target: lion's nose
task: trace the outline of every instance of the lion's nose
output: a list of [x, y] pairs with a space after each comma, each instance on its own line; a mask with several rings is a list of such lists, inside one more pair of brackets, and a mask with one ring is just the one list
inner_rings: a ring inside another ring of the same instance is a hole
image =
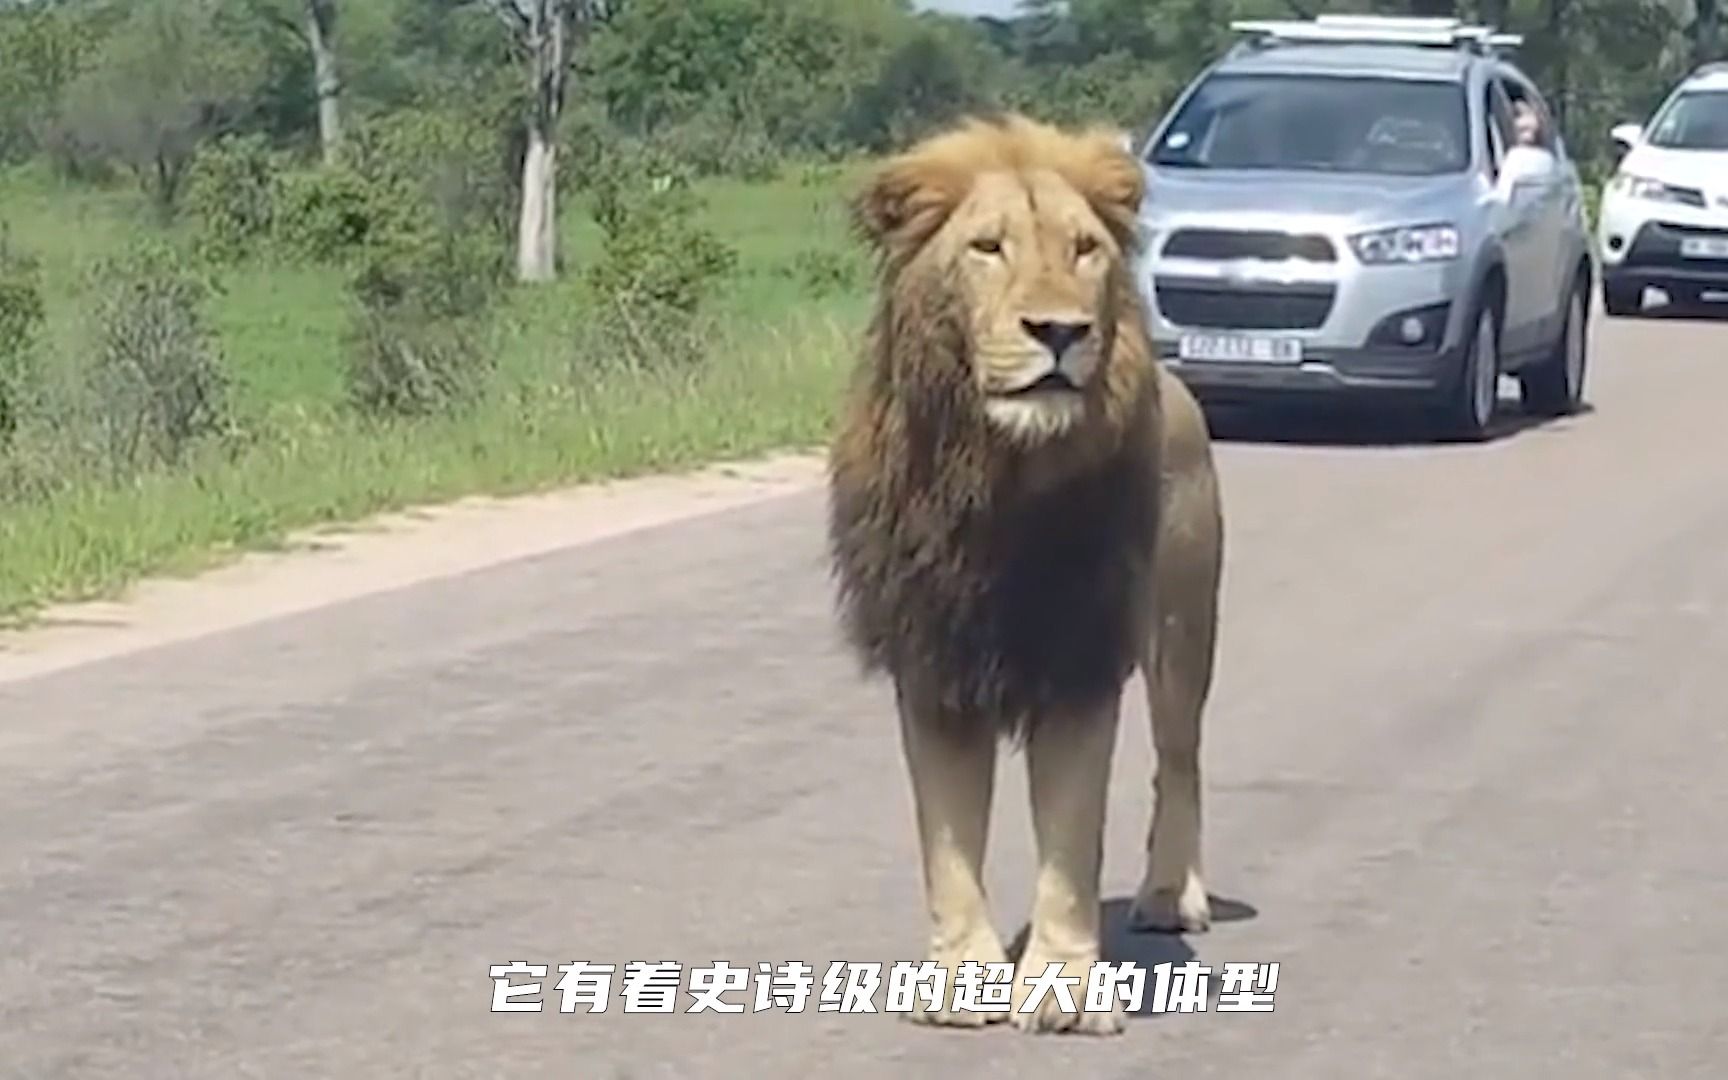
[[1070, 347], [1087, 336], [1093, 327], [1089, 322], [1022, 319], [1022, 325], [1026, 333], [1049, 349], [1053, 357], [1059, 361]]

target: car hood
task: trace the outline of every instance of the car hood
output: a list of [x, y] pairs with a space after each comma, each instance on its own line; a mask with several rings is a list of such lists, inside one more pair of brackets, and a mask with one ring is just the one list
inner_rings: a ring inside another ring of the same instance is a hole
[[1248, 228], [1347, 230], [1428, 223], [1452, 219], [1475, 200], [1469, 173], [1438, 177], [1399, 177], [1283, 171], [1146, 168], [1147, 190], [1141, 212], [1142, 222], [1156, 230], [1174, 217], [1186, 224], [1210, 220]]
[[1728, 151], [1674, 150], [1643, 144], [1635, 149], [1621, 162], [1621, 171], [1670, 184], [1703, 190], [1710, 198], [1716, 209], [1728, 209]]

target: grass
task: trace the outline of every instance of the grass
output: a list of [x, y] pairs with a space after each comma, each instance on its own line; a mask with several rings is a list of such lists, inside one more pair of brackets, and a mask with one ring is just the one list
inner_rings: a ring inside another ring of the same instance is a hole
[[[714, 303], [707, 358], [690, 369], [641, 373], [619, 370], [581, 352], [584, 310], [578, 296], [582, 257], [594, 248], [598, 232], [579, 201], [565, 209], [563, 280], [545, 287], [513, 290], [486, 326], [487, 346], [501, 368], [489, 395], [466, 411], [418, 420], [383, 422], [361, 418], [346, 406], [343, 342], [349, 304], [339, 272], [327, 267], [248, 265], [229, 270], [208, 312], [220, 341], [242, 438], [203, 448], [182, 466], [116, 479], [90, 474], [60, 476], [47, 494], [0, 503], [0, 619], [21, 622], [50, 603], [110, 596], [145, 575], [194, 572], [235, 551], [275, 547], [292, 531], [476, 493], [502, 494], [679, 467], [821, 442], [865, 309], [861, 289], [817, 289], [798, 275], [795, 259], [810, 252], [853, 257], [841, 215], [839, 179], [810, 177], [795, 168], [770, 183], [711, 182], [703, 185], [706, 222], [739, 252], [739, 267]], [[45, 354], [63, 376], [84, 349], [84, 268], [153, 228], [131, 194], [65, 188], [33, 170], [0, 176], [0, 212], [15, 245], [42, 259], [48, 312]]]

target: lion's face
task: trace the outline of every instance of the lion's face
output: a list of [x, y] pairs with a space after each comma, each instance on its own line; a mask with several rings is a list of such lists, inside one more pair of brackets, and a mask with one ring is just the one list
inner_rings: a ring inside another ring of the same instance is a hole
[[983, 175], [932, 242], [958, 295], [967, 341], [966, 357], [990, 421], [1016, 435], [1036, 436], [1063, 431], [1082, 417], [1088, 392], [1098, 380], [1111, 331], [1110, 276], [1120, 256], [1107, 229], [1082, 197], [1057, 174], [1045, 171], [1026, 174], [994, 173]]
[[951, 322], [962, 364], [989, 424], [1023, 442], [1059, 436], [1081, 422], [1105, 391], [1120, 312], [1126, 246], [1142, 191], [1139, 165], [1106, 133], [1070, 135], [1017, 118], [1002, 126], [974, 125], [924, 143], [882, 168], [858, 204], [861, 225], [889, 261], [890, 288], [901, 290], [920, 309], [938, 307]]

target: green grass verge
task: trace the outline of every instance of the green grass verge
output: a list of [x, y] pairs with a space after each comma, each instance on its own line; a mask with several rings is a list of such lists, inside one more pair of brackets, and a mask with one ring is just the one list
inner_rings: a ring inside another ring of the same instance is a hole
[[[502, 367], [493, 393], [458, 415], [389, 423], [363, 421], [344, 407], [342, 336], [348, 309], [340, 273], [327, 268], [259, 265], [230, 270], [210, 313], [222, 345], [243, 439], [204, 451], [181, 467], [117, 481], [92, 476], [64, 484], [51, 496], [0, 506], [0, 621], [24, 622], [48, 603], [107, 597], [144, 576], [194, 572], [237, 551], [273, 548], [294, 531], [472, 494], [508, 494], [821, 444], [860, 328], [866, 299], [858, 289], [825, 293], [799, 280], [792, 262], [803, 252], [849, 252], [835, 181], [813, 184], [795, 170], [771, 184], [705, 184], [708, 223], [740, 251], [740, 269], [717, 302], [711, 355], [695, 368], [649, 373], [607, 372], [601, 358], [579, 355], [583, 307], [575, 300], [582, 254], [594, 246], [594, 226], [576, 205], [567, 210], [564, 246], [573, 263], [558, 284], [512, 292], [489, 324], [490, 348]], [[44, 259], [49, 308], [48, 355], [62, 365], [74, 364], [81, 346], [82, 267], [148, 228], [131, 195], [59, 189], [33, 172], [0, 179], [0, 213], [16, 242]]]

